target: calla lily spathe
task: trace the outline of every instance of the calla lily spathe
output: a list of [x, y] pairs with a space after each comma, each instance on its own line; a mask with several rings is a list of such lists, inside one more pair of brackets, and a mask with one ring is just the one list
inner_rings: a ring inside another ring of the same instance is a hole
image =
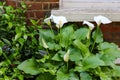
[[65, 54], [63, 58], [65, 62], [68, 62], [69, 60], [70, 51], [69, 48], [66, 54]]
[[44, 18], [44, 22], [50, 26], [51, 24], [51, 22], [52, 16], [49, 17], [45, 19]]
[[49, 48], [44, 39], [42, 37], [42, 43], [44, 48]]
[[67, 17], [61, 16], [53, 16], [53, 22], [57, 25], [55, 26], [59, 29], [60, 27], [61, 29], [63, 25], [68, 22], [66, 18]]
[[95, 15], [94, 20], [97, 24], [99, 27], [101, 23], [103, 24], [107, 24], [113, 22], [106, 17], [99, 15], [100, 16], [96, 16]]
[[50, 20], [54, 22], [55, 23], [57, 28], [59, 29], [60, 28], [66, 23], [68, 22], [66, 18], [67, 17], [61, 16], [57, 16], [51, 15], [51, 16], [45, 19], [44, 22], [48, 24], [50, 23]]
[[95, 25], [85, 20], [83, 23], [84, 24], [88, 25], [90, 30], [93, 30], [95, 26], [93, 26]]

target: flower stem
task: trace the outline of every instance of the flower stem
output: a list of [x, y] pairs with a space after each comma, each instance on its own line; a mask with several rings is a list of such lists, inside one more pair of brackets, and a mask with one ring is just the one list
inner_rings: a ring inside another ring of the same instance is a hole
[[61, 45], [61, 40], [62, 42], [61, 37], [61, 29], [59, 29], [59, 31], [60, 37], [59, 35], [60, 39], [59, 45], [60, 43]]
[[86, 44], [88, 48], [90, 46], [90, 42], [91, 36], [90, 38], [91, 34], [91, 30], [90, 29], [87, 36], [87, 40], [88, 39]]
[[67, 61], [67, 73], [69, 70], [69, 63]]
[[91, 49], [91, 53], [93, 51], [95, 44], [98, 34], [98, 31], [99, 27], [98, 25], [95, 33], [95, 38]]
[[54, 32], [51, 25], [50, 26], [51, 31], [54, 35]]

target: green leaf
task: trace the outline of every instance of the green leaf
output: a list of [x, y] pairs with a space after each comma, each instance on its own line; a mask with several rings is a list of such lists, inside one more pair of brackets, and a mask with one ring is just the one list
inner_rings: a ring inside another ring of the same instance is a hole
[[4, 78], [4, 80], [10, 80], [10, 77], [9, 77], [5, 75]]
[[99, 27], [98, 29], [98, 34], [96, 29], [95, 31], [94, 31], [92, 35], [92, 37], [95, 41], [96, 39], [96, 43], [100, 43], [103, 42], [103, 35], [101, 30], [100, 29]]
[[3, 43], [5, 43], [9, 45], [10, 46], [11, 46], [11, 42], [8, 40], [4, 38], [1, 39], [5, 42]]
[[69, 74], [64, 73], [60, 71], [58, 72], [57, 73], [57, 80], [69, 80]]
[[23, 37], [26, 41], [28, 37], [28, 35], [26, 34], [24, 34]]
[[36, 26], [39, 22], [39, 20], [35, 21], [37, 20], [30, 19], [30, 22], [34, 25]]
[[22, 38], [21, 37], [18, 41], [21, 45], [22, 47], [24, 45], [24, 41], [26, 41]]
[[2, 51], [3, 53], [1, 46], [0, 48], [0, 56], [2, 55]]
[[87, 36], [89, 29], [84, 27], [81, 27], [81, 28], [75, 31], [74, 34], [74, 39], [85, 40], [85, 39]]
[[83, 63], [83, 70], [86, 70], [90, 68], [96, 68], [96, 67], [105, 65], [103, 61], [102, 60], [101, 61], [99, 57], [95, 56], [88, 56], [90, 57], [85, 57], [87, 58], [83, 59], [82, 65]]
[[88, 49], [86, 45], [85, 45], [80, 41], [79, 40], [75, 40], [73, 43], [77, 48], [81, 50], [83, 56], [89, 56], [90, 55], [89, 48]]
[[12, 28], [13, 24], [12, 22], [8, 22], [8, 30], [10, 30]]
[[40, 40], [43, 38], [44, 38], [46, 42], [50, 42], [54, 40], [55, 39], [55, 35], [53, 34], [51, 30], [44, 30], [46, 29], [42, 30], [40, 28], [40, 37], [41, 35]]
[[80, 80], [92, 80], [92, 77], [86, 72], [81, 72], [80, 75]]
[[79, 78], [74, 72], [70, 72], [72, 73], [69, 73], [69, 80], [79, 80]]
[[62, 28], [60, 36], [60, 45], [65, 48], [67, 48], [71, 43], [73, 38], [74, 28], [73, 30], [73, 25], [69, 25], [69, 26]]
[[62, 61], [64, 59], [61, 59], [60, 55], [56, 53], [52, 58], [52, 60], [57, 61]]
[[17, 68], [20, 70], [21, 70], [28, 74], [35, 75], [39, 74], [39, 67], [38, 69], [39, 66], [37, 62], [36, 63], [35, 58], [31, 58], [31, 59], [26, 60], [19, 65], [18, 66]]
[[82, 57], [81, 51], [75, 48], [70, 48], [70, 60], [73, 61], [79, 61], [83, 58]]
[[24, 80], [24, 76], [23, 75], [19, 75], [18, 78], [20, 80]]
[[22, 37], [21, 36], [21, 33], [17, 33], [15, 36], [15, 41], [19, 39], [18, 38]]
[[111, 50], [110, 48], [108, 49], [103, 51], [103, 55], [102, 53], [100, 58], [102, 58], [100, 59], [104, 61], [106, 65], [110, 65], [115, 64], [112, 62], [116, 61], [114, 60], [120, 57], [120, 51], [117, 49], [112, 48]]
[[54, 76], [49, 73], [43, 73], [45, 74], [41, 74], [35, 79], [38, 80], [56, 80], [55, 77], [56, 76]]
[[59, 45], [54, 42], [48, 42], [47, 45], [48, 45], [50, 50], [55, 50], [56, 51], [60, 49], [61, 48], [60, 45]]
[[100, 79], [103, 80], [112, 80], [112, 78], [105, 74], [101, 72], [100, 75]]
[[114, 65], [113, 68], [113, 72], [112, 72], [114, 77], [120, 77], [120, 66], [118, 66]]
[[118, 45], [117, 45], [113, 43], [104, 42], [100, 44], [99, 43], [98, 49], [100, 50], [102, 50], [111, 49], [109, 48], [114, 49], [118, 49]]
[[69, 80], [69, 73], [68, 75], [66, 66], [62, 66], [57, 72], [57, 80]]

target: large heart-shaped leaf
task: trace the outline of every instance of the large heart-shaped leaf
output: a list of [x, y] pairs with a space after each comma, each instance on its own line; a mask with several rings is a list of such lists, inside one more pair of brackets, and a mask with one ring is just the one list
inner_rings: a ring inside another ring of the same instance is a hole
[[109, 65], [114, 64], [115, 59], [119, 58], [120, 56], [120, 51], [118, 49], [110, 48], [105, 50], [104, 49], [103, 54], [100, 55], [103, 55], [99, 58], [102, 58], [100, 59], [104, 61], [106, 65]]
[[55, 77], [56, 76], [54, 76], [49, 73], [43, 73], [45, 74], [41, 74], [35, 79], [38, 80], [56, 80]]
[[40, 41], [43, 37], [47, 43], [48, 42], [54, 40], [55, 36], [53, 32], [51, 30], [47, 30], [43, 29], [45, 30], [40, 30]]
[[89, 50], [86, 45], [81, 42], [81, 41], [77, 39], [77, 40], [74, 41], [73, 44], [74, 45], [79, 49], [81, 50], [83, 56], [89, 56], [90, 54]]
[[80, 79], [83, 80], [92, 80], [92, 77], [86, 72], [81, 72], [80, 75]]
[[100, 43], [103, 42], [103, 35], [101, 30], [100, 29], [99, 27], [97, 32], [97, 30], [96, 30], [93, 32], [92, 37], [95, 41], [96, 43]]
[[86, 70], [90, 68], [96, 68], [96, 67], [104, 65], [104, 62], [102, 60], [101, 61], [99, 57], [95, 56], [88, 56], [90, 57], [86, 57], [83, 61], [82, 63], [83, 65], [83, 70]]
[[69, 26], [62, 28], [60, 35], [60, 44], [61, 46], [66, 48], [71, 44], [73, 37], [74, 30], [72, 25], [69, 25]]
[[31, 58], [31, 59], [26, 60], [19, 65], [18, 66], [17, 68], [20, 70], [21, 70], [28, 74], [35, 75], [39, 74], [39, 67], [38, 69], [39, 66], [37, 62], [36, 63], [35, 58]]
[[81, 28], [75, 31], [74, 33], [74, 37], [75, 39], [84, 40], [87, 36], [89, 29], [84, 27], [82, 28]]
[[80, 50], [75, 48], [70, 48], [70, 60], [73, 61], [80, 61], [82, 59], [82, 55]]
[[113, 43], [104, 42], [100, 44], [99, 43], [98, 49], [100, 50], [104, 50], [112, 48], [112, 49], [115, 48], [113, 49], [118, 49], [118, 45], [117, 45]]

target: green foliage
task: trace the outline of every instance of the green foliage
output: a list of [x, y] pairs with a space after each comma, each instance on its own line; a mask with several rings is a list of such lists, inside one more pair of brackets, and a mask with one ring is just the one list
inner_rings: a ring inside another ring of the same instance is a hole
[[[77, 27], [73, 25], [75, 24], [66, 24], [62, 27], [64, 28], [59, 28], [56, 30], [52, 30], [51, 26], [49, 25], [51, 29], [43, 29], [42, 26], [44, 25], [38, 25], [39, 21], [34, 20], [30, 20], [32, 24], [32, 25], [29, 26], [26, 24], [24, 14], [26, 10], [27, 9], [25, 4], [21, 2], [21, 7], [17, 8], [15, 8], [11, 6], [5, 6], [5, 5], [1, 3], [3, 7], [4, 11], [0, 16], [0, 58], [1, 56], [0, 63], [0, 80], [119, 80], [120, 78], [120, 67], [114, 63], [115, 60], [120, 57], [120, 52], [119, 48], [116, 44], [107, 42], [104, 42], [102, 32], [99, 27], [95, 28], [94, 30], [90, 31], [90, 29], [85, 26]], [[48, 47], [46, 48], [43, 46], [47, 45]], [[67, 59], [68, 61], [65, 60]]]
[[21, 63], [18, 67], [18, 69], [22, 70], [26, 73], [33, 75], [35, 75], [39, 74], [39, 67], [38, 69], [39, 65], [37, 65], [38, 63], [34, 60], [36, 59], [32, 58], [30, 59], [29, 59]]

